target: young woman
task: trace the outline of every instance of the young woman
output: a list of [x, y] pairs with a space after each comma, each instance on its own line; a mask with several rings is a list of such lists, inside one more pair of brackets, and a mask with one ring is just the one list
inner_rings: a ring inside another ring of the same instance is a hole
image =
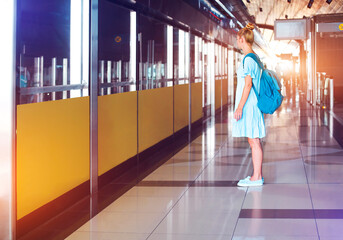
[[[259, 94], [261, 70], [256, 62], [250, 57], [246, 57], [244, 63], [244, 68], [242, 62], [240, 65], [237, 72], [237, 83], [235, 107], [234, 118], [232, 129], [232, 137], [247, 137], [252, 151], [253, 175], [239, 181], [237, 185], [240, 186], [261, 186], [264, 182], [262, 175], [262, 165], [263, 153], [260, 139], [265, 137], [265, 126], [263, 113], [259, 109], [257, 106], [257, 98], [255, 93], [252, 89], [253, 84]], [[237, 42], [238, 46], [243, 52], [245, 56], [250, 53], [254, 53], [252, 46], [254, 42], [254, 32], [253, 34], [254, 24], [249, 23], [246, 27], [240, 30], [237, 35]]]

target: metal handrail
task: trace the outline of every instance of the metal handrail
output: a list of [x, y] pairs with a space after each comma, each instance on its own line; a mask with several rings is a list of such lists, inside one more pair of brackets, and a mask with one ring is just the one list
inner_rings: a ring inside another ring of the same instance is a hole
[[20, 95], [28, 95], [45, 93], [56, 92], [60, 92], [74, 90], [80, 90], [88, 88], [89, 87], [85, 84], [73, 84], [69, 85], [62, 85], [50, 86], [38, 87], [34, 87], [20, 88], [19, 93], [20, 91]]

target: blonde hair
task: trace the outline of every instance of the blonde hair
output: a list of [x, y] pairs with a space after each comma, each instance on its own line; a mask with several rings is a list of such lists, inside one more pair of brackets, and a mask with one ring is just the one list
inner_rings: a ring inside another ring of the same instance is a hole
[[238, 31], [238, 36], [240, 37], [244, 37], [244, 38], [248, 44], [253, 45], [254, 41], [254, 32], [253, 34], [254, 25], [252, 23], [248, 23], [245, 28], [240, 29], [239, 33]]

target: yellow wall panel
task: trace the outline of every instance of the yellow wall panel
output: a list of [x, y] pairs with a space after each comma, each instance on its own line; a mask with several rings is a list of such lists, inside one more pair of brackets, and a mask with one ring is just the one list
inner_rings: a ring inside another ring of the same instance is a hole
[[99, 144], [99, 166], [98, 170], [99, 176], [128, 159], [136, 155], [137, 153], [137, 92], [129, 92], [104, 96], [98, 97], [98, 111], [99, 117], [98, 122], [99, 130], [98, 128]]
[[221, 95], [222, 89], [221, 84], [221, 80], [216, 80], [215, 83], [215, 108], [216, 110], [221, 107]]
[[176, 85], [174, 88], [174, 130], [175, 132], [187, 126], [189, 121], [189, 84], [186, 84], [182, 85]]
[[191, 98], [192, 104], [191, 102], [192, 110], [192, 115], [191, 120], [192, 118], [192, 123], [198, 120], [203, 117], [202, 102], [202, 84], [201, 82], [199, 83], [192, 83], [191, 86], [192, 90], [191, 88], [192, 95]]
[[173, 87], [165, 87], [167, 88], [162, 88], [139, 91], [139, 109], [138, 113], [139, 127], [139, 153], [173, 134]]
[[66, 192], [81, 184], [89, 179], [89, 97], [21, 105], [17, 106], [17, 195], [18, 199], [17, 204], [17, 218], [19, 219], [38, 208], [60, 196]]
[[222, 84], [222, 96], [223, 106], [227, 104], [228, 104], [228, 79], [226, 78], [224, 78]]

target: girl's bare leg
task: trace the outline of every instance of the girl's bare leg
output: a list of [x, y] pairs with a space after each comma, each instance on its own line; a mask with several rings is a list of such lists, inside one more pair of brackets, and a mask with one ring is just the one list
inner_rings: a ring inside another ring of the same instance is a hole
[[254, 169], [252, 177], [249, 179], [252, 181], [254, 181], [262, 179], [262, 168], [263, 152], [260, 140], [259, 138], [248, 138], [248, 141], [252, 150], [252, 154], [253, 168]]

